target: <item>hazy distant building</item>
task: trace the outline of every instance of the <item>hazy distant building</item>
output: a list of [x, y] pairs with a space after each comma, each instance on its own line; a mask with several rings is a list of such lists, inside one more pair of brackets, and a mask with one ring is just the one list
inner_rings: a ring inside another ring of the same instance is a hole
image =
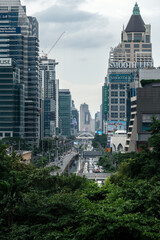
[[79, 131], [79, 113], [77, 109], [75, 107], [74, 101], [72, 100], [71, 116], [71, 135], [77, 135], [77, 134]]
[[95, 131], [97, 131], [101, 130], [101, 123], [100, 112], [97, 112], [95, 115]]
[[80, 131], [91, 131], [91, 116], [90, 114], [88, 105], [85, 103], [83, 104], [81, 104], [80, 107]]
[[67, 137], [71, 136], [71, 95], [70, 90], [66, 89], [60, 89], [59, 92], [59, 110], [60, 126], [60, 132], [62, 136], [66, 136]]

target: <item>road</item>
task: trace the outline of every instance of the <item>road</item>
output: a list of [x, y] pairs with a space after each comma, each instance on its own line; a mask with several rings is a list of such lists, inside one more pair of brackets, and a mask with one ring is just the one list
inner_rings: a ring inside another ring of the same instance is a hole
[[58, 160], [58, 164], [57, 164], [54, 162], [49, 163], [47, 166], [50, 167], [48, 166], [53, 166], [55, 165], [59, 167], [61, 169], [59, 169], [52, 175], [56, 175], [57, 173], [62, 174], [70, 164], [71, 160], [77, 155], [77, 152], [73, 151], [70, 153], [69, 153], [62, 157]]

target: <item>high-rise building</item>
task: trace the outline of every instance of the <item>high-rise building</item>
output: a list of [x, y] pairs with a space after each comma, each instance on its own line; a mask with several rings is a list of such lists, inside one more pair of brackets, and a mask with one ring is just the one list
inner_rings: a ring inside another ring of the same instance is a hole
[[101, 123], [100, 112], [96, 112], [98, 113], [95, 113], [95, 131], [100, 131], [101, 129]]
[[0, 58], [10, 58], [14, 61], [16, 61], [17, 67], [20, 71], [20, 84], [24, 84], [24, 132], [21, 136], [24, 134], [24, 137], [30, 145], [34, 144], [38, 145], [39, 141], [39, 117], [40, 113], [39, 98], [39, 79], [38, 56], [39, 51], [38, 28], [38, 23], [36, 18], [26, 16], [26, 10], [25, 6], [22, 6], [20, 0], [0, 0]]
[[158, 79], [151, 79], [148, 81], [149, 79], [143, 79], [143, 88], [138, 88], [137, 90], [137, 94], [136, 96], [131, 98], [131, 116], [127, 138], [125, 147], [125, 151], [129, 152], [136, 151], [140, 151], [142, 145], [146, 145], [151, 135], [149, 131], [151, 125], [152, 119], [153, 116], [160, 120], [160, 80]]
[[60, 131], [62, 136], [66, 136], [67, 137], [71, 136], [71, 94], [69, 90], [67, 89], [59, 89], [59, 110], [60, 126]]
[[58, 101], [59, 87], [59, 82], [56, 78], [55, 66], [59, 63], [52, 59], [48, 59], [47, 57], [42, 57], [40, 60], [40, 72], [41, 98], [42, 99], [41, 104], [42, 111], [41, 112], [41, 138], [46, 137], [52, 137], [56, 135], [56, 131], [59, 127]]
[[81, 104], [80, 107], [80, 131], [91, 131], [91, 117], [88, 105], [85, 103], [83, 104]]
[[71, 116], [71, 135], [77, 135], [77, 134], [79, 131], [79, 113], [77, 109], [75, 107], [74, 101], [72, 100]]
[[20, 72], [15, 61], [14, 61], [10, 58], [0, 58], [0, 138], [11, 137], [17, 137], [24, 138], [24, 85], [20, 83]]
[[106, 82], [103, 87], [103, 131], [107, 133], [111, 134], [117, 130], [127, 130], [129, 125], [130, 115], [130, 100], [132, 96], [136, 96], [136, 89], [140, 86], [139, 77], [139, 69], [153, 68], [152, 50], [151, 35], [151, 25], [145, 24], [140, 14], [140, 10], [136, 2], [133, 11], [133, 13], [128, 23], [126, 28], [123, 29], [121, 36], [121, 43], [116, 47], [111, 49], [109, 57], [108, 73]]

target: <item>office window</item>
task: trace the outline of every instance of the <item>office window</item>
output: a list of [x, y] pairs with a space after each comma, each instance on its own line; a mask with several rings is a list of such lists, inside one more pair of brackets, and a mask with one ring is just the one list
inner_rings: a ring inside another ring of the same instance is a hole
[[118, 98], [111, 98], [111, 104], [118, 104]]
[[111, 84], [111, 89], [118, 89], [118, 84]]
[[111, 91], [111, 96], [113, 97], [117, 97], [118, 95], [118, 91]]
[[111, 112], [111, 118], [118, 118], [118, 113], [116, 112]]
[[128, 53], [130, 53], [130, 49], [126, 49], [124, 50]]
[[111, 107], [111, 111], [118, 111], [118, 106], [116, 105], [112, 105]]
[[134, 44], [134, 48], [139, 48], [139, 44]]
[[120, 107], [120, 111], [125, 111], [125, 105], [121, 105]]
[[146, 43], [150, 43], [150, 36], [148, 35], [146, 35]]
[[120, 90], [125, 89], [125, 84], [120, 84], [120, 89], [122, 89]]
[[125, 48], [130, 48], [130, 44], [125, 44]]
[[134, 36], [134, 40], [137, 41], [142, 41], [142, 34], [140, 33], [135, 33]]
[[125, 112], [120, 112], [120, 118], [125, 118]]
[[127, 35], [128, 37], [128, 41], [132, 41], [132, 33], [128, 33]]
[[120, 104], [125, 104], [125, 98], [120, 98]]
[[151, 48], [151, 44], [142, 44], [142, 48]]
[[123, 97], [125, 96], [125, 91], [120, 91], [120, 96]]

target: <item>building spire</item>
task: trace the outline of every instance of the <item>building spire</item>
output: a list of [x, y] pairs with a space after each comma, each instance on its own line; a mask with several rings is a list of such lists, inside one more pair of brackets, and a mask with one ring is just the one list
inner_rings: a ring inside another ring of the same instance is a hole
[[133, 15], [140, 15], [140, 10], [138, 5], [136, 1], [134, 8], [133, 9]]

